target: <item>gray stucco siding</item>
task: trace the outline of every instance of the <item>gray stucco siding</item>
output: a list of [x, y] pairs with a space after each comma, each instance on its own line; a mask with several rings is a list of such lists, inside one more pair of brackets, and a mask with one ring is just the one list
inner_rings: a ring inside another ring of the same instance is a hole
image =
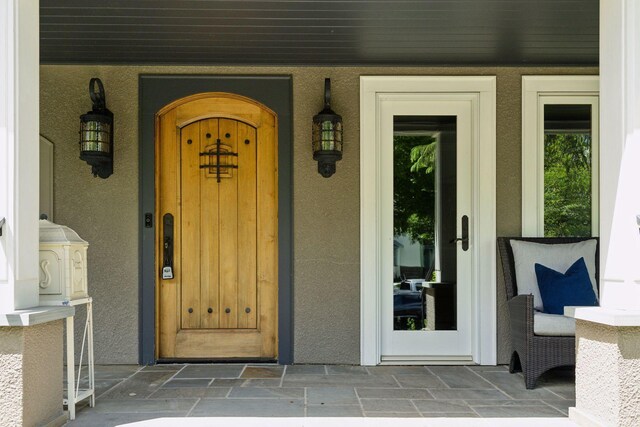
[[[365, 75], [497, 75], [497, 145], [496, 149], [497, 185], [497, 236], [520, 234], [521, 217], [521, 75], [562, 74], [597, 74], [597, 68], [501, 67], [474, 68], [454, 67], [216, 67], [194, 66], [113, 66], [43, 65], [41, 69], [40, 133], [55, 144], [54, 177], [54, 214], [57, 222], [70, 226], [89, 242], [89, 291], [94, 300], [96, 363], [137, 363], [139, 350], [139, 229], [144, 225], [139, 210], [139, 114], [138, 83], [140, 74], [291, 75], [293, 83], [293, 249], [293, 274], [294, 362], [359, 364], [360, 358], [360, 272], [359, 77]], [[101, 77], [105, 87], [108, 107], [115, 115], [114, 175], [106, 180], [92, 177], [86, 164], [78, 159], [78, 120], [91, 106], [87, 89], [90, 77]], [[345, 148], [335, 175], [328, 179], [320, 177], [311, 150], [311, 118], [322, 108], [324, 77], [332, 78], [332, 108], [343, 116]], [[509, 343], [506, 304], [502, 283], [498, 283], [498, 351], [500, 363], [508, 363]]]

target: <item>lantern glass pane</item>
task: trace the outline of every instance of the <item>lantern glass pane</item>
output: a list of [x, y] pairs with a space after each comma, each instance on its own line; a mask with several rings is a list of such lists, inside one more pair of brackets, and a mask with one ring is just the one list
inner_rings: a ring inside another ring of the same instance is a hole
[[322, 127], [321, 140], [321, 150], [335, 150], [334, 141], [334, 127], [332, 121], [323, 121], [321, 127]]
[[313, 151], [342, 151], [342, 123], [338, 121], [325, 120], [323, 121], [313, 123], [313, 132], [312, 136], [313, 140]]
[[314, 152], [319, 151], [320, 149], [320, 123], [316, 121], [313, 122], [312, 131], [312, 147]]
[[80, 131], [80, 150], [86, 152], [94, 152], [109, 153], [111, 150], [110, 146], [111, 136], [111, 125], [112, 124], [98, 121], [93, 120], [89, 121], [82, 121]]
[[334, 136], [334, 143], [336, 148], [335, 149], [339, 151], [342, 151], [343, 147], [342, 146], [342, 122], [339, 121], [335, 123]]

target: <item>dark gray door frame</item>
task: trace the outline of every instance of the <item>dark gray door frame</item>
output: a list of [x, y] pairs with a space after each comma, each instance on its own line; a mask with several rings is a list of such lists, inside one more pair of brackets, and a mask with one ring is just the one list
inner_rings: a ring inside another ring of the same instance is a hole
[[280, 365], [293, 363], [293, 314], [292, 263], [292, 82], [291, 76], [238, 76], [216, 75], [139, 75], [139, 110], [140, 210], [139, 214], [140, 244], [139, 297], [140, 304], [139, 319], [139, 359], [141, 364], [155, 364], [155, 294], [157, 273], [154, 266], [155, 235], [154, 231], [159, 219], [154, 217], [150, 228], [145, 225], [145, 214], [155, 212], [155, 168], [154, 149], [155, 113], [170, 102], [193, 94], [205, 92], [225, 92], [239, 94], [258, 101], [275, 111], [278, 117], [278, 162], [279, 172], [278, 195], [278, 236], [279, 242], [278, 265], [279, 270], [278, 313], [278, 348]]

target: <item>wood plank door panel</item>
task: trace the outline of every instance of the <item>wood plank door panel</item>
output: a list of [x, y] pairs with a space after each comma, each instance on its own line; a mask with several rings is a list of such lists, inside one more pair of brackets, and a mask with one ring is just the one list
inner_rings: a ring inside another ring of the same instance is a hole
[[275, 116], [268, 115], [264, 110], [262, 116], [263, 123], [271, 123], [267, 126], [262, 126], [257, 129], [257, 174], [257, 238], [258, 242], [257, 267], [257, 283], [260, 312], [258, 322], [265, 338], [261, 341], [263, 354], [277, 353], [277, 317], [278, 309], [277, 290], [278, 264], [273, 262], [273, 258], [278, 251], [278, 240], [277, 221], [270, 212], [277, 212], [278, 189], [277, 150], [270, 149], [260, 141], [277, 140], [275, 132], [276, 127]]
[[[220, 323], [219, 266], [218, 260], [220, 256], [219, 247], [219, 214], [218, 210], [219, 192], [219, 185], [214, 178], [206, 179], [207, 171], [203, 169], [202, 174], [205, 178], [200, 180], [201, 191], [200, 198], [201, 202], [200, 209], [200, 214], [203, 219], [201, 224], [200, 247], [200, 272], [201, 276], [200, 299], [201, 327], [214, 329], [219, 328]], [[215, 143], [218, 133], [219, 119], [208, 119], [200, 121], [200, 152], [207, 152], [214, 149]]]
[[182, 268], [175, 273], [181, 275], [181, 325], [182, 329], [199, 328], [201, 323], [200, 314], [200, 295], [201, 273], [199, 264], [201, 251], [200, 242], [201, 231], [200, 198], [200, 159], [199, 150], [200, 122], [195, 122], [182, 129], [180, 133], [180, 183], [181, 195], [180, 199], [181, 209], [181, 262]]
[[[277, 139], [275, 131], [277, 119], [272, 111], [249, 99], [230, 94], [211, 93], [197, 95], [176, 101], [163, 109], [156, 115], [156, 191], [157, 219], [170, 212], [175, 218], [174, 279], [163, 280], [160, 274], [157, 299], [159, 330], [157, 347], [159, 358], [277, 358]], [[164, 264], [161, 223], [156, 232], [156, 263], [159, 272]]]
[[[179, 156], [180, 135], [176, 130], [176, 109], [167, 111], [162, 117], [162, 121], [156, 117], [155, 165], [156, 219], [155, 242], [156, 240], [155, 260], [156, 272], [163, 264], [163, 231], [160, 225], [164, 213], [172, 213], [174, 217], [174, 224], [180, 221], [178, 205], [178, 198], [169, 196], [179, 194], [179, 185], [180, 181], [178, 165], [176, 160]], [[176, 335], [180, 328], [180, 289], [178, 277], [174, 274], [174, 278], [163, 280], [156, 276], [156, 322], [159, 332], [156, 336], [157, 357], [171, 357], [176, 346]], [[173, 265], [174, 271], [181, 271], [180, 258], [176, 256], [181, 251], [180, 238], [180, 229], [174, 231], [174, 248]]]
[[238, 123], [238, 237], [238, 265], [243, 266], [238, 271], [238, 328], [246, 328], [251, 329], [257, 327], [256, 306], [257, 298], [257, 168], [250, 165], [256, 165], [257, 160], [256, 141], [256, 129], [243, 123]]
[[[237, 171], [231, 170], [230, 173], [234, 175], [233, 178], [221, 178], [219, 184], [219, 200], [218, 204], [220, 235], [219, 242], [220, 252], [225, 254], [225, 262], [220, 262], [220, 328], [237, 328], [237, 323], [238, 262], [238, 186]], [[232, 153], [237, 153], [237, 121], [221, 119], [219, 123], [219, 139]], [[221, 159], [219, 161], [230, 161], [230, 159]]]

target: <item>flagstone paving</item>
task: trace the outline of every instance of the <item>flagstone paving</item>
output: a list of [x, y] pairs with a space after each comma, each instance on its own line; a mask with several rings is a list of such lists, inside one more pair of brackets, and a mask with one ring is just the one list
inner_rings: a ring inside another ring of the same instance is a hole
[[[491, 418], [496, 417], [539, 417], [566, 418], [569, 407], [575, 405], [574, 377], [571, 370], [561, 369], [552, 371], [543, 376], [535, 390], [526, 390], [521, 374], [510, 374], [506, 367], [456, 366], [382, 366], [378, 367], [303, 365], [282, 366], [266, 364], [258, 365], [230, 364], [173, 364], [150, 366], [96, 366], [96, 406], [90, 409], [85, 402], [78, 405], [76, 419], [66, 424], [70, 426], [111, 426], [154, 419], [176, 417], [427, 417]], [[86, 376], [80, 383], [86, 383]]]

